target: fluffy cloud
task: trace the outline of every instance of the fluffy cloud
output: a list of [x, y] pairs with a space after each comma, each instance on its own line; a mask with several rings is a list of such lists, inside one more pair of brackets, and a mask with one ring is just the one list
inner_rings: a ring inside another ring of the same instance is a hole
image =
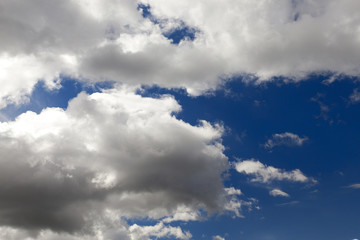
[[[228, 169], [227, 157], [223, 154], [224, 148], [221, 143], [222, 127], [203, 121], [196, 127], [177, 119], [175, 114], [182, 109], [172, 97], [166, 95], [156, 99], [142, 97], [125, 88], [119, 88], [89, 95], [82, 93], [70, 102], [68, 109], [51, 108], [45, 109], [39, 114], [27, 112], [17, 117], [15, 121], [0, 123], [0, 183], [0, 225], [9, 227], [1, 232], [3, 239], [12, 239], [7, 235], [31, 234], [36, 239], [85, 239], [147, 239], [153, 237], [173, 236], [180, 239], [188, 239], [191, 235], [178, 228], [167, 225], [173, 221], [185, 221], [198, 219], [200, 215], [197, 211], [201, 209], [210, 212], [227, 209], [229, 191], [224, 189], [221, 174]], [[160, 220], [155, 226], [127, 226], [125, 219], [139, 217]], [[239, 215], [239, 207], [232, 211]], [[65, 233], [70, 234], [73, 238], [67, 238]]]
[[306, 137], [301, 137], [296, 134], [288, 132], [283, 132], [285, 133], [273, 134], [272, 136], [264, 145], [264, 147], [271, 150], [273, 148], [277, 146], [301, 146], [309, 139]]
[[272, 190], [268, 193], [272, 196], [277, 197], [277, 196], [284, 197], [290, 197], [290, 195], [283, 191], [279, 189], [274, 189]]
[[[273, 76], [283, 75], [297, 80], [311, 72], [331, 71], [355, 76], [359, 76], [360, 51], [358, 47], [360, 35], [358, 28], [360, 21], [358, 17], [359, 1], [353, 0], [338, 1], [334, 0], [322, 0], [318, 1], [304, 0], [257, 1], [241, 0], [207, 1], [141, 0], [137, 1], [129, 0], [55, 0], [50, 2], [45, 0], [15, 0], [0, 2], [1, 15], [0, 28], [2, 35], [0, 42], [0, 108], [10, 103], [22, 103], [38, 80], [44, 80], [50, 88], [56, 86], [56, 78], [63, 76], [70, 76], [86, 81], [96, 81], [111, 80], [133, 85], [146, 84], [170, 88], [186, 88], [190, 94], [199, 94], [217, 87], [224, 78], [241, 75], [245, 75], [259, 77], [259, 81], [269, 80]], [[185, 24], [196, 31], [194, 40], [185, 39], [177, 45], [163, 35]], [[138, 8], [138, 3], [149, 4], [154, 21], [144, 18]]]
[[315, 182], [315, 180], [306, 176], [298, 169], [292, 170], [293, 171], [288, 171], [265, 165], [259, 161], [254, 159], [248, 159], [250, 160], [245, 160], [235, 163], [235, 170], [241, 173], [253, 176], [254, 178], [251, 179], [251, 181], [256, 182], [268, 183], [275, 180], [278, 181], [305, 182], [309, 182], [310, 181]]

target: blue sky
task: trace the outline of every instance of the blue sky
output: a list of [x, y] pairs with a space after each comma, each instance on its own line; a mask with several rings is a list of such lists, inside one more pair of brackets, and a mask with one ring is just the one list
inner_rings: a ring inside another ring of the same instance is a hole
[[360, 64], [358, 1], [258, 1], [171, 1], [154, 0], [60, 1], [31, 0], [27, 2], [15, 1], [0, 4], [7, 11], [2, 13], [0, 27], [7, 37], [0, 40], [0, 181], [0, 239], [57, 240], [134, 240], [171, 239], [248, 240], [359, 239], [360, 159]]

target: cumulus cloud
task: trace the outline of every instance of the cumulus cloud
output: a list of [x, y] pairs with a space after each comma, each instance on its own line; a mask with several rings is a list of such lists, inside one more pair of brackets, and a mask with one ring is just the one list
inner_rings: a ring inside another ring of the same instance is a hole
[[305, 143], [304, 142], [308, 141], [308, 137], [301, 137], [296, 134], [289, 132], [285, 132], [283, 133], [273, 134], [271, 138], [267, 140], [267, 141], [264, 145], [265, 148], [270, 150], [277, 146], [301, 146]]
[[[128, 88], [119, 88], [89, 95], [82, 93], [70, 102], [67, 109], [47, 108], [39, 114], [29, 111], [19, 116], [13, 121], [0, 123], [0, 183], [0, 226], [9, 226], [0, 231], [3, 236], [31, 233], [34, 239], [79, 239], [113, 239], [149, 239], [153, 237], [172, 236], [181, 239], [188, 239], [191, 235], [177, 227], [171, 227], [168, 222], [195, 220], [199, 218], [199, 209], [209, 212], [226, 210], [229, 191], [223, 188], [222, 173], [228, 169], [228, 162], [221, 140], [223, 129], [221, 125], [213, 125], [205, 121], [200, 122], [196, 127], [176, 118], [176, 113], [182, 109], [172, 96], [164, 95], [157, 99], [141, 97]], [[146, 218], [161, 221], [153, 226], [128, 226], [124, 218]], [[238, 190], [233, 189], [231, 194], [239, 194]], [[232, 211], [239, 215], [239, 207]], [[66, 238], [69, 233], [73, 238]]]
[[[69, 76], [86, 81], [97, 81], [110, 80], [132, 85], [144, 84], [157, 85], [168, 88], [185, 88], [191, 94], [197, 95], [217, 87], [222, 79], [242, 75], [259, 77], [259, 81], [265, 81], [280, 75], [298, 80], [311, 72], [321, 72], [328, 71], [359, 76], [360, 51], [358, 47], [359, 32], [357, 28], [360, 22], [358, 17], [359, 1], [355, 0], [338, 1], [334, 0], [313, 1], [309, 0], [295, 1], [288, 0], [272, 1], [225, 0], [220, 2], [204, 0], [199, 1], [129, 0], [55, 0], [50, 2], [45, 0], [15, 0], [0, 2], [1, 15], [0, 28], [2, 35], [0, 42], [0, 108], [10, 103], [23, 103], [38, 80], [44, 80], [49, 87], [53, 87], [60, 76]], [[195, 30], [195, 39], [184, 39], [176, 45], [164, 35], [184, 25]], [[138, 4], [149, 5], [152, 19], [144, 18]]]
[[315, 180], [306, 176], [298, 169], [292, 170], [293, 171], [288, 171], [270, 166], [268, 166], [255, 159], [251, 159], [247, 160], [240, 160], [235, 164], [235, 168], [237, 172], [253, 176], [251, 181], [256, 182], [268, 183], [274, 181], [281, 181], [302, 182], [311, 182], [309, 181], [315, 182]]
[[274, 189], [269, 192], [269, 193], [271, 196], [278, 197], [278, 196], [283, 197], [290, 197], [290, 195], [283, 191], [279, 189]]

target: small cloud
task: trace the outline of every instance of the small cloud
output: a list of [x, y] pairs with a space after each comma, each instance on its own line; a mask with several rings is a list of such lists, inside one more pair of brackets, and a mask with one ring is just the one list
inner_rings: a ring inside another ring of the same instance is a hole
[[268, 193], [272, 196], [277, 197], [290, 197], [290, 195], [285, 192], [281, 191], [283, 190], [278, 189], [274, 189], [272, 190]]
[[214, 235], [212, 239], [215, 240], [224, 240], [226, 239], [218, 235], [215, 236]]
[[276, 168], [272, 166], [268, 166], [255, 159], [247, 159], [249, 160], [240, 161], [235, 164], [235, 169], [240, 173], [249, 175], [253, 175], [255, 177], [250, 181], [257, 182], [268, 183], [275, 180], [281, 181], [302, 182], [311, 182], [316, 183], [316, 180], [313, 179], [306, 176], [298, 169], [292, 170], [293, 171], [288, 171], [281, 169]]
[[236, 189], [233, 187], [229, 187], [231, 188], [226, 188], [224, 189], [228, 195], [242, 195], [242, 193], [240, 189]]
[[300, 137], [299, 135], [292, 133], [288, 132], [284, 132], [284, 133], [273, 134], [272, 136], [264, 145], [265, 148], [270, 150], [277, 146], [290, 146], [288, 147], [297, 146], [302, 146], [307, 140], [308, 142], [308, 137], [304, 136], [305, 137]]
[[350, 103], [355, 104], [360, 102], [360, 93], [358, 89], [357, 88], [353, 90], [353, 92], [349, 97]]
[[324, 120], [329, 122], [329, 124], [333, 124], [334, 120], [329, 117], [330, 107], [323, 102], [323, 100], [325, 96], [324, 94], [318, 93], [318, 94], [310, 99], [311, 101], [315, 102], [319, 105], [320, 109], [320, 114], [317, 116], [314, 117], [318, 118], [322, 118]]
[[355, 183], [357, 184], [352, 184], [348, 186], [346, 186], [346, 188], [359, 189], [360, 189], [360, 183]]
[[284, 206], [295, 205], [301, 203], [298, 201], [290, 201], [292, 202], [280, 203], [282, 204], [277, 204], [277, 206]]

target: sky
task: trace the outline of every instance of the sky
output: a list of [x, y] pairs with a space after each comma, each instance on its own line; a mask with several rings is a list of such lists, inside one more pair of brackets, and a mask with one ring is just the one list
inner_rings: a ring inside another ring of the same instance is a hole
[[360, 18], [358, 14], [360, 2], [355, 0], [280, 0], [274, 1], [216, 0], [75, 0], [0, 0], [0, 240], [163, 240], [170, 239], [191, 240], [249, 240], [360, 239], [360, 140]]

